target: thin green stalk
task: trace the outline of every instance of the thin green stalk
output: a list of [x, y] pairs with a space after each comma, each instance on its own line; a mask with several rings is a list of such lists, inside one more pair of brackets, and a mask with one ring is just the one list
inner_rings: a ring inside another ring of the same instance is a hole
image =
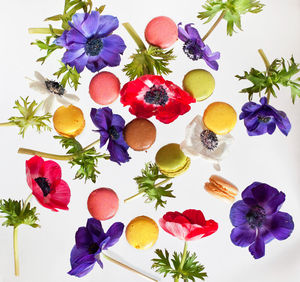
[[[187, 254], [187, 242], [185, 241], [183, 254], [182, 259], [180, 265], [178, 269], [178, 272], [181, 272], [183, 268], [186, 258]], [[180, 275], [178, 275], [175, 279], [174, 277], [174, 282], [179, 282]]]
[[51, 154], [34, 150], [23, 148], [19, 148], [18, 153], [21, 154], [32, 155], [36, 155], [38, 156], [47, 158], [57, 160], [71, 160], [73, 157], [73, 155], [63, 155]]
[[[168, 177], [170, 178], [167, 178], [164, 180], [154, 185], [155, 189], [156, 188], [168, 182], [172, 179], [172, 177]], [[130, 197], [125, 199], [124, 202], [125, 203], [126, 203], [131, 200], [141, 195], [144, 192], [139, 192]]]
[[223, 11], [218, 18], [211, 28], [209, 30], [202, 39], [202, 41], [205, 41], [207, 38], [213, 31], [224, 17], [226, 12], [224, 11]]
[[97, 139], [97, 140], [87, 146], [83, 148], [83, 151], [85, 151], [93, 147], [100, 142], [100, 138]]
[[[266, 55], [262, 49], [259, 49], [258, 51], [260, 55], [263, 60], [266, 67], [266, 70], [268, 76], [269, 74], [270, 63], [269, 61], [266, 56]], [[268, 104], [270, 99], [271, 93], [271, 92], [272, 91], [268, 90], [267, 95], [267, 102]]]
[[[31, 34], [52, 34], [51, 30], [48, 28], [28, 28], [28, 33]], [[54, 27], [53, 31], [58, 35], [62, 35], [64, 31], [65, 30], [59, 29], [55, 29]]]
[[100, 254], [106, 259], [122, 267], [139, 275], [142, 277], [147, 279], [151, 281], [159, 281], [147, 275], [132, 268], [127, 265], [124, 264], [114, 259], [103, 253]]
[[0, 127], [9, 126], [14, 126], [15, 124], [11, 122], [3, 122], [5, 123], [0, 123]]
[[139, 48], [141, 51], [145, 51], [146, 49], [146, 47], [142, 40], [131, 25], [131, 24], [127, 22], [128, 23], [123, 23], [123, 25], [127, 31], [136, 43]]

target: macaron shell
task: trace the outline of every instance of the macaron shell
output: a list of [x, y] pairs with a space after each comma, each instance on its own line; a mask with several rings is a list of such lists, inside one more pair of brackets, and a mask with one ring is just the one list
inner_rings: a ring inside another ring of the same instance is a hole
[[217, 186], [212, 183], [207, 183], [209, 182], [205, 183], [204, 188], [206, 191], [215, 197], [225, 201], [228, 202], [232, 203], [234, 201], [235, 197], [229, 194], [228, 194]]
[[176, 24], [173, 20], [168, 17], [164, 16], [160, 16], [151, 20], [147, 25], [145, 31], [145, 37], [147, 42], [152, 45], [157, 46], [163, 49], [169, 48], [170, 47], [177, 41], [178, 37], [178, 29]]
[[153, 123], [150, 121], [146, 119], [140, 118], [136, 118], [130, 122], [126, 125], [123, 132], [124, 134], [124, 138], [129, 147], [136, 151], [143, 151], [148, 149], [152, 146], [156, 139], [156, 129]]
[[215, 102], [211, 104], [210, 104], [206, 109], [203, 116], [203, 122], [206, 127], [210, 130], [217, 134], [222, 135], [224, 135], [228, 133], [235, 127], [237, 120], [237, 114], [233, 107], [230, 105], [226, 103], [222, 102]]
[[215, 88], [215, 80], [211, 73], [205, 70], [201, 69], [196, 69], [191, 71], [186, 74], [183, 80], [183, 89], [191, 95], [198, 101], [201, 101], [208, 98], [210, 96], [211, 96]]
[[119, 206], [119, 200], [117, 195], [112, 189], [108, 188], [100, 188], [95, 190], [89, 195], [87, 203], [87, 206], [91, 216], [98, 220], [107, 220], [111, 218], [115, 215], [118, 210]]
[[58, 108], [55, 112], [53, 116], [53, 124], [56, 131], [61, 135], [69, 138], [73, 138], [79, 135], [83, 130], [85, 126], [85, 122], [83, 112], [79, 108], [72, 105], [67, 106], [69, 107], [62, 106]]
[[159, 229], [155, 221], [150, 218], [146, 216], [139, 216], [130, 221], [126, 228], [126, 238], [129, 244], [134, 247], [134, 248], [143, 250], [151, 248], [154, 245], [158, 238], [159, 233]]
[[97, 74], [93, 77], [90, 83], [89, 88], [89, 92], [91, 97], [97, 104], [104, 105], [108, 105], [114, 102], [118, 97], [120, 93], [120, 82], [118, 78], [112, 73], [105, 71]]
[[222, 177], [217, 175], [212, 175], [209, 179], [210, 182], [217, 186], [222, 187], [226, 190], [227, 193], [232, 195], [235, 196], [237, 195], [239, 190], [238, 189], [234, 184]]
[[187, 157], [185, 164], [182, 168], [175, 171], [165, 170], [159, 167], [160, 170], [162, 174], [166, 175], [164, 176], [173, 177], [171, 178], [178, 176], [182, 174], [186, 171], [187, 171], [190, 166], [191, 161], [190, 158]]

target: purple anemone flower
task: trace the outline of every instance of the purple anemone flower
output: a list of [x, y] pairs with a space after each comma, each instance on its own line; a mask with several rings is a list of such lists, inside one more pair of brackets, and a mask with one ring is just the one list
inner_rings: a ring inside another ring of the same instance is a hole
[[261, 105], [253, 102], [248, 102], [242, 106], [242, 112], [239, 117], [240, 120], [244, 119], [244, 125], [246, 126], [247, 130], [249, 136], [254, 136], [261, 135], [266, 133], [271, 134], [275, 131], [276, 125], [283, 134], [287, 136], [291, 128], [291, 124], [287, 116], [283, 111], [279, 111], [274, 108], [267, 103], [267, 98], [263, 96], [260, 100]]
[[205, 45], [200, 36], [197, 30], [191, 26], [193, 24], [186, 24], [184, 30], [181, 26], [181, 23], [178, 24], [178, 38], [184, 42], [183, 50], [188, 57], [193, 60], [203, 59], [209, 67], [210, 67], [215, 70], [218, 70], [219, 66], [216, 60], [220, 59], [220, 54], [221, 53], [217, 52], [212, 53], [212, 52], [208, 45]]
[[107, 148], [110, 153], [110, 160], [119, 163], [117, 164], [128, 162], [130, 158], [127, 151], [129, 147], [125, 141], [123, 135], [123, 131], [125, 124], [124, 119], [119, 115], [113, 114], [112, 110], [108, 107], [98, 109], [92, 108], [90, 115], [92, 120], [95, 125], [99, 130], [94, 130], [100, 133], [100, 148], [102, 147], [109, 141]]
[[69, 24], [71, 28], [70, 30], [65, 30], [61, 36], [55, 40], [55, 44], [66, 48], [67, 50], [62, 58], [62, 62], [72, 67], [75, 67], [78, 73], [82, 72], [85, 66], [91, 71], [95, 72], [100, 70], [107, 66], [119, 66], [121, 59], [120, 54], [122, 54], [126, 48], [126, 46], [122, 38], [117, 35], [111, 34], [119, 25], [118, 18], [108, 15], [102, 15], [97, 11], [92, 11], [91, 14], [87, 13], [78, 13], [72, 16], [72, 20]]
[[100, 221], [93, 218], [89, 218], [87, 222], [86, 227], [80, 227], [77, 231], [75, 237], [75, 241], [76, 243], [71, 252], [70, 262], [72, 269], [67, 273], [78, 277], [82, 277], [89, 273], [93, 268], [96, 261], [103, 269], [103, 264], [100, 258], [100, 254], [102, 250], [106, 250], [116, 244], [123, 233], [124, 225], [123, 223], [119, 222], [114, 223], [108, 230], [106, 233], [104, 232]]
[[294, 228], [293, 218], [287, 213], [278, 211], [285, 200], [285, 194], [266, 184], [258, 182], [254, 182], [242, 192], [242, 200], [238, 201], [231, 206], [230, 216], [230, 220], [235, 227], [232, 231], [230, 236], [233, 243], [234, 244], [241, 247], [245, 247], [249, 246], [249, 250], [255, 259], [262, 258], [265, 254], [265, 245], [274, 239], [283, 240], [287, 239], [291, 234]]

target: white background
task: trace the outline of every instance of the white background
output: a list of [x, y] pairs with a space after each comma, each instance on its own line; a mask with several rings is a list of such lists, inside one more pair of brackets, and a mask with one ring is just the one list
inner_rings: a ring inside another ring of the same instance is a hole
[[[13, 270], [12, 228], [0, 227], [0, 281], [53, 282], [78, 281], [67, 273], [70, 269], [69, 256], [74, 243], [74, 236], [78, 227], [84, 226], [89, 215], [85, 204], [89, 193], [99, 187], [111, 187], [117, 192], [121, 203], [119, 211], [113, 219], [103, 223], [105, 230], [115, 221], [122, 221], [125, 225], [136, 216], [147, 215], [157, 221], [167, 211], [183, 211], [189, 208], [202, 209], [207, 219], [213, 219], [219, 223], [219, 229], [214, 235], [189, 244], [189, 250], [196, 252], [201, 263], [205, 265], [208, 275], [207, 282], [234, 282], [299, 281], [300, 251], [299, 210], [300, 196], [300, 148], [299, 144], [300, 130], [299, 99], [292, 105], [289, 89], [282, 89], [278, 94], [278, 99], [271, 98], [271, 104], [287, 113], [293, 127], [287, 138], [277, 130], [272, 136], [249, 137], [243, 124], [240, 120], [232, 133], [236, 139], [230, 155], [222, 164], [222, 175], [237, 185], [241, 191], [254, 181], [265, 182], [286, 193], [286, 201], [281, 209], [292, 214], [295, 222], [295, 230], [290, 238], [281, 242], [275, 240], [266, 246], [266, 256], [259, 260], [254, 260], [247, 249], [234, 246], [229, 237], [232, 227], [229, 218], [230, 206], [204, 192], [203, 185], [215, 171], [210, 164], [201, 159], [193, 161], [189, 170], [174, 181], [176, 199], [169, 200], [166, 209], [155, 210], [153, 204], [145, 204], [141, 198], [123, 205], [123, 199], [137, 192], [137, 187], [132, 178], [138, 175], [145, 162], [154, 160], [155, 153], [164, 144], [183, 141], [185, 127], [196, 114], [202, 114], [207, 105], [215, 101], [229, 102], [238, 112], [248, 98], [238, 91], [249, 84], [237, 80], [234, 76], [253, 67], [263, 70], [264, 64], [256, 50], [263, 48], [270, 61], [279, 57], [289, 58], [292, 53], [300, 63], [300, 39], [299, 35], [300, 13], [300, 0], [264, 0], [266, 6], [261, 14], [246, 14], [242, 19], [243, 32], [239, 32], [231, 37], [226, 37], [226, 23], [222, 22], [207, 41], [213, 51], [221, 51], [220, 68], [219, 72], [211, 71], [216, 81], [215, 93], [205, 101], [192, 105], [192, 110], [169, 125], [162, 124], [153, 119], [158, 131], [157, 141], [147, 153], [130, 151], [132, 161], [122, 166], [106, 161], [101, 161], [99, 167], [102, 173], [95, 184], [73, 179], [76, 170], [64, 162], [60, 162], [63, 172], [63, 179], [68, 182], [72, 193], [69, 211], [52, 212], [42, 207], [33, 199], [32, 204], [37, 206], [42, 228], [35, 230], [27, 226], [19, 227], [21, 278], [15, 279]], [[0, 88], [1, 101], [0, 122], [4, 122], [16, 113], [12, 108], [16, 99], [21, 96], [40, 101], [42, 97], [28, 88], [25, 76], [32, 77], [36, 69], [49, 79], [58, 66], [57, 61], [62, 54], [55, 55], [42, 66], [34, 61], [41, 55], [38, 48], [29, 44], [39, 36], [27, 34], [27, 27], [47, 27], [44, 18], [60, 13], [63, 7], [63, 0], [27, 0], [1, 1]], [[29, 128], [24, 139], [17, 135], [18, 129], [14, 127], [2, 127], [0, 173], [1, 179], [0, 198], [26, 199], [30, 191], [25, 178], [25, 161], [30, 157], [16, 154], [19, 146], [55, 153], [65, 153], [57, 141], [52, 138], [55, 132], [39, 134]], [[179, 1], [169, 0], [153, 0], [149, 1], [133, 0], [113, 0], [109, 1], [95, 1], [96, 6], [107, 4], [104, 14], [116, 15], [121, 22], [129, 21], [141, 36], [148, 21], [156, 16], [165, 15], [185, 24], [194, 22], [202, 35], [207, 31], [211, 24], [202, 25], [197, 16], [204, 1], [196, 0]], [[167, 248], [170, 252], [183, 250], [183, 243], [160, 229], [160, 236], [154, 248], [146, 251], [136, 250], [129, 245], [124, 237], [110, 250], [116, 255], [135, 266], [159, 278], [150, 268], [155, 248]], [[91, 130], [95, 128], [89, 117], [90, 107], [99, 107], [89, 97], [88, 86], [93, 74], [86, 70], [83, 74], [78, 92], [81, 100], [79, 106], [85, 112], [86, 128], [78, 138], [84, 146], [97, 139], [98, 135]], [[94, 270], [80, 281], [144, 281], [144, 279], [103, 259], [104, 271], [95, 265]], [[195, 67], [209, 70], [203, 61], [192, 62], [182, 52], [182, 41], [174, 45], [177, 59], [171, 66], [173, 72], [167, 78], [181, 85], [184, 74]], [[121, 69], [135, 49], [135, 44], [122, 26], [115, 32], [122, 36], [127, 46], [120, 67], [107, 69], [115, 73], [124, 85], [127, 80]], [[113, 111], [122, 115], [128, 123], [133, 117], [117, 100], [112, 106]], [[163, 281], [172, 281], [168, 277]]]

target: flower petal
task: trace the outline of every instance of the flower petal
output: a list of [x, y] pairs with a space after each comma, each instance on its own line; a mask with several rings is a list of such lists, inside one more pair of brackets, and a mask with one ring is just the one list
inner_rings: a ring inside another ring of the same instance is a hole
[[99, 243], [103, 241], [106, 237], [100, 221], [93, 218], [89, 218], [87, 222], [86, 227], [88, 231], [92, 237], [93, 238], [93, 242]]
[[186, 31], [186, 30], [181, 27], [182, 23], [179, 23], [178, 26], [178, 38], [184, 42], [185, 42], [191, 39], [189, 35]]
[[194, 24], [189, 24], [185, 25], [185, 27], [186, 32], [189, 34], [190, 39], [200, 40], [200, 45], [202, 49], [204, 46], [204, 44], [199, 34], [198, 30], [191, 26]]
[[241, 200], [236, 202], [232, 205], [230, 212], [230, 218], [232, 225], [236, 227], [247, 223], [247, 219], [246, 216], [250, 209], [249, 206], [244, 203], [245, 202]]
[[95, 257], [93, 254], [89, 254], [76, 261], [76, 262], [73, 266], [72, 264], [72, 269], [67, 273], [69, 274], [78, 277], [82, 277], [89, 273], [93, 268], [96, 261]]
[[43, 104], [43, 109], [45, 113], [49, 113], [52, 112], [53, 105], [54, 99], [54, 95], [52, 94], [50, 94], [45, 100]]
[[264, 256], [265, 254], [265, 244], [263, 239], [262, 236], [257, 236], [257, 237], [255, 241], [252, 245], [249, 246], [249, 250], [251, 254], [252, 254], [255, 259], [258, 259]]
[[43, 163], [44, 165], [44, 160], [40, 157], [35, 155], [35, 156], [26, 161], [26, 172], [27, 182], [30, 188], [32, 188], [32, 180], [37, 179], [35, 178], [41, 177], [42, 173]]
[[53, 189], [50, 193], [50, 201], [52, 204], [54, 208], [56, 208], [64, 210], [68, 210], [68, 205], [70, 201], [71, 194], [70, 189], [68, 185], [65, 181], [60, 179], [61, 180], [58, 180], [53, 183], [53, 188], [51, 185], [51, 189]]
[[102, 39], [103, 47], [109, 50], [114, 53], [118, 53], [123, 54], [123, 53], [126, 48], [126, 46], [123, 39], [119, 36], [114, 34], [112, 35], [110, 35]]
[[100, 130], [104, 130], [106, 131], [110, 128], [113, 115], [112, 110], [108, 107], [104, 107], [104, 108], [96, 110], [98, 109], [93, 108], [91, 111], [91, 118], [95, 126], [99, 128]]
[[92, 11], [85, 20], [82, 24], [81, 26], [84, 36], [87, 38], [91, 37], [97, 33], [97, 27], [99, 26], [100, 18], [100, 13], [97, 11]]
[[205, 218], [203, 214], [200, 210], [190, 209], [189, 210], [185, 210], [183, 213], [184, 216], [188, 219], [191, 224], [196, 224], [202, 226], [203, 226], [207, 223], [206, 222]]
[[121, 58], [119, 54], [117, 53], [112, 52], [111, 50], [107, 48], [103, 48], [100, 53], [100, 55], [103, 61], [108, 65], [113, 67], [114, 66], [118, 66], [120, 64]]
[[248, 226], [248, 224], [243, 225], [238, 227], [235, 227], [231, 232], [230, 236], [232, 243], [236, 245], [236, 246], [245, 247], [246, 247], [253, 243], [256, 237], [256, 229], [253, 229]]
[[214, 221], [213, 220], [210, 220], [206, 221], [204, 226], [202, 226], [195, 224], [187, 225], [185, 225], [189, 227], [189, 232], [187, 236], [185, 238], [186, 241], [198, 240], [198, 239], [206, 237], [216, 232], [218, 228], [218, 224]]
[[124, 228], [124, 224], [120, 222], [116, 222], [110, 227], [106, 233], [106, 237], [107, 235], [109, 239], [108, 241], [104, 246], [103, 244], [102, 249], [105, 250], [111, 247], [116, 244], [119, 240], [123, 233]]
[[93, 241], [92, 240], [92, 238], [86, 227], [80, 227], [77, 231], [75, 235], [76, 247], [79, 248], [83, 248], [87, 250], [88, 250], [89, 246]]
[[119, 163], [117, 164], [129, 162], [130, 158], [127, 150], [128, 148], [122, 146], [115, 142], [111, 140], [110, 140], [107, 148], [110, 154], [110, 160]]
[[185, 240], [186, 236], [188, 235], [189, 231], [185, 224], [183, 224], [172, 222], [165, 221], [164, 218], [160, 218], [162, 219], [159, 219], [159, 223], [162, 229], [173, 236], [181, 240]]
[[274, 215], [273, 215], [270, 223], [270, 227], [269, 229], [276, 239], [280, 240], [284, 240], [288, 238], [291, 234], [294, 228], [294, 224], [292, 216], [287, 213], [283, 212], [279, 212]]
[[118, 28], [119, 24], [118, 18], [110, 15], [101, 15], [99, 21], [99, 25], [97, 30], [97, 34], [101, 37], [106, 37], [116, 29]]
[[82, 48], [71, 50], [67, 50], [64, 54], [62, 60], [63, 63], [68, 64], [78, 58], [85, 53], [85, 51], [83, 47]]
[[50, 183], [50, 184], [56, 181], [61, 179], [61, 168], [58, 163], [55, 162], [51, 160], [49, 160], [44, 162], [41, 173], [43, 174], [41, 176], [46, 178]]

